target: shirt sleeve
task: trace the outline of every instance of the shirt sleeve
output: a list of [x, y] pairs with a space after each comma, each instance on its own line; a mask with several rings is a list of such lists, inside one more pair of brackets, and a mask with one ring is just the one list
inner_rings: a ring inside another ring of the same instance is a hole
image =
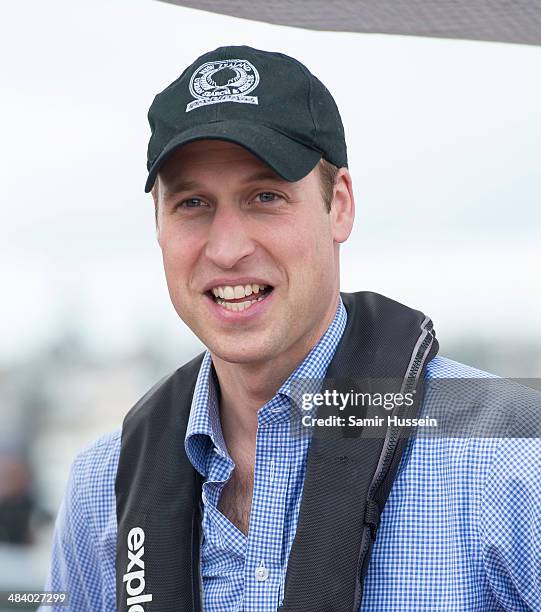
[[501, 440], [485, 484], [481, 505], [480, 520], [480, 534], [485, 572], [495, 598], [504, 610], [520, 611], [541, 610], [541, 438], [509, 438]]
[[[41, 607], [38, 612], [109, 612], [115, 609], [113, 604], [114, 592], [108, 597], [103, 585], [104, 577], [103, 569], [107, 562], [103, 557], [100, 546], [103, 536], [96, 524], [100, 518], [100, 504], [103, 505], [96, 483], [103, 485], [103, 471], [104, 457], [99, 455], [95, 448], [90, 452], [82, 452], [75, 460], [71, 468], [66, 491], [55, 523], [50, 570], [45, 587], [46, 591], [63, 591], [68, 593], [68, 605]], [[98, 449], [103, 453], [106, 449]]]

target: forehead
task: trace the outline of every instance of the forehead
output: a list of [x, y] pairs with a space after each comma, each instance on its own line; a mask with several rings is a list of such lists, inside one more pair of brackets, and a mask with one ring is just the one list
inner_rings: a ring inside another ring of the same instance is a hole
[[180, 176], [195, 173], [199, 174], [207, 172], [229, 172], [234, 171], [239, 173], [261, 171], [278, 180], [282, 180], [270, 167], [242, 146], [227, 141], [217, 140], [202, 140], [187, 144], [175, 151], [160, 170], [159, 175], [163, 182], [168, 183], [173, 181]]

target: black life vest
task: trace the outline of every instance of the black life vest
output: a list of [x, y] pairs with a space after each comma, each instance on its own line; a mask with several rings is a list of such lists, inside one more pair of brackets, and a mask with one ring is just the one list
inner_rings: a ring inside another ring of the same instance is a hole
[[[152, 388], [128, 413], [123, 424], [120, 456], [115, 486], [118, 524], [116, 567], [117, 605], [119, 612], [198, 612], [202, 610], [199, 559], [202, 479], [186, 456], [184, 442], [195, 384], [203, 356], [199, 355]], [[284, 600], [279, 612], [357, 612], [362, 598], [362, 589], [381, 514], [393, 482], [407, 439], [400, 427], [386, 426], [383, 435], [376, 436], [364, 429], [336, 428], [317, 436], [315, 430], [310, 444], [298, 523], [287, 566]], [[410, 418], [417, 416], [421, 404], [425, 367], [439, 349], [432, 323], [424, 314], [375, 293], [341, 294], [348, 315], [346, 328], [327, 371], [324, 387], [353, 389], [372, 392], [384, 379], [386, 390], [393, 393], [412, 392], [415, 401], [398, 409], [399, 416]]]

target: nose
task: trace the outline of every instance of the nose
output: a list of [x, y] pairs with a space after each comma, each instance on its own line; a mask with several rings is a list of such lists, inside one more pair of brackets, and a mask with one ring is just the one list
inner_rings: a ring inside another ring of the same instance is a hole
[[232, 268], [240, 261], [254, 252], [255, 246], [247, 231], [246, 220], [243, 216], [241, 211], [232, 207], [218, 207], [215, 213], [209, 231], [205, 252], [206, 256], [217, 266], [224, 269]]

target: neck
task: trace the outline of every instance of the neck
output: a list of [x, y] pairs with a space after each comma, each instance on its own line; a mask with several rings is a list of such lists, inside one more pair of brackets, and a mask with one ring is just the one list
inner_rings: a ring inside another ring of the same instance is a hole
[[272, 359], [255, 363], [229, 363], [212, 354], [212, 358], [221, 390], [220, 417], [224, 439], [229, 450], [233, 447], [255, 445], [257, 429], [257, 412], [266, 403], [273, 398], [279, 388], [319, 341], [333, 321], [338, 304], [339, 296], [338, 294], [318, 326], [311, 330], [309, 334], [301, 338], [292, 346]]

